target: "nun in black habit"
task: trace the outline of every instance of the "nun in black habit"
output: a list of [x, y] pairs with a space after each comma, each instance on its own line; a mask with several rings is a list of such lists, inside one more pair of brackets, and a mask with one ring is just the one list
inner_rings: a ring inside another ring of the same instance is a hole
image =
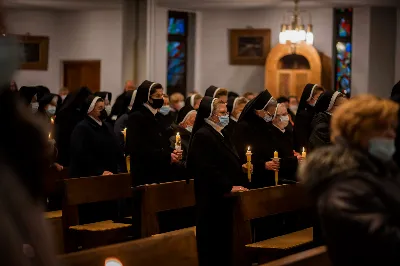
[[308, 151], [309, 138], [311, 133], [311, 123], [313, 119], [315, 112], [314, 107], [320, 95], [324, 92], [323, 88], [316, 84], [307, 84], [304, 89], [301, 97], [299, 105], [294, 124], [293, 133], [294, 139], [294, 149], [298, 152], [302, 151], [304, 147]]
[[85, 118], [75, 128], [71, 137], [71, 151], [70, 176], [75, 178], [115, 174], [122, 172], [126, 172], [126, 167], [123, 152], [119, 145], [115, 135], [111, 127], [104, 122], [107, 116], [104, 106], [104, 102], [100, 97], [92, 95], [88, 97], [84, 110], [87, 110]]
[[55, 121], [55, 139], [57, 144], [58, 150], [58, 161], [61, 165], [65, 166], [69, 166], [70, 154], [70, 140], [72, 132], [77, 124], [86, 116], [85, 112], [81, 110], [84, 103], [88, 97], [92, 92], [86, 87], [82, 87], [79, 91], [68, 95], [60, 109], [57, 113]]
[[106, 119], [110, 122], [111, 119], [109, 119], [111, 114], [112, 108], [111, 104], [112, 98], [112, 93], [110, 92], [104, 91], [100, 91], [102, 92], [97, 92], [93, 95], [101, 97], [104, 101], [105, 109], [107, 113], [108, 118]]
[[252, 156], [252, 160], [254, 167], [252, 178], [251, 187], [256, 188], [266, 187], [275, 185], [274, 176], [274, 169], [278, 168], [277, 164], [273, 162], [271, 158], [274, 156], [275, 147], [276, 143], [274, 143], [272, 129], [272, 120], [276, 110], [277, 104], [276, 100], [272, 97], [268, 90], [265, 90], [247, 104], [240, 117], [234, 133], [234, 143], [242, 160], [246, 160], [246, 152], [249, 146], [253, 154]]
[[227, 134], [231, 140], [233, 139], [233, 135], [236, 125], [241, 114], [245, 106], [248, 102], [247, 98], [241, 97], [231, 97], [228, 99], [227, 108], [230, 115], [229, 120], [229, 124], [224, 129], [224, 134]]
[[121, 146], [125, 151], [125, 143], [124, 136], [122, 132], [126, 129], [128, 125], [128, 121], [129, 113], [131, 110], [133, 106], [136, 97], [137, 91], [137, 90], [133, 91], [130, 91], [126, 92], [125, 96], [125, 104], [124, 102], [126, 112], [122, 115], [115, 121], [114, 128], [114, 132], [117, 137], [119, 140]]
[[181, 108], [178, 113], [177, 120], [178, 125], [191, 110], [197, 110], [199, 107], [200, 102], [202, 98], [203, 97], [199, 94], [194, 94], [189, 97], [186, 98], [184, 107]]
[[182, 152], [171, 149], [169, 139], [170, 135], [164, 125], [162, 115], [158, 114], [158, 110], [162, 107], [164, 102], [163, 97], [163, 89], [161, 84], [146, 80], [138, 87], [136, 96], [131, 113], [129, 114], [127, 130], [127, 144], [126, 142], [127, 151], [131, 156], [131, 175], [135, 186], [147, 184], [167, 182], [171, 180], [171, 165], [180, 163]]
[[340, 92], [336, 91], [326, 91], [320, 96], [315, 106], [315, 115], [311, 125], [312, 130], [309, 141], [309, 150], [311, 151], [319, 147], [327, 146], [331, 144], [330, 133], [330, 127], [331, 117], [333, 112], [335, 108], [344, 102], [346, 98]]
[[232, 225], [232, 220], [229, 202], [224, 196], [226, 193], [246, 190], [246, 187], [248, 183], [246, 175], [247, 169], [243, 169], [245, 161], [241, 161], [229, 139], [220, 132], [229, 120], [227, 113], [226, 105], [220, 100], [205, 96], [202, 100], [197, 115], [192, 133], [192, 137], [189, 146], [189, 152], [187, 162], [187, 166], [195, 181], [195, 192], [197, 212], [196, 235], [199, 260], [199, 265], [231, 265]]
[[217, 98], [221, 100], [225, 103], [227, 103], [228, 99], [228, 92], [227, 90], [223, 88], [219, 88], [212, 85], [206, 90], [205, 95], [206, 96], [214, 98]]
[[37, 92], [37, 88], [35, 87], [30, 87], [24, 86], [20, 88], [19, 94], [20, 98], [25, 105], [30, 107], [32, 111], [33, 115], [34, 114], [38, 111], [39, 104], [37, 100], [38, 100]]

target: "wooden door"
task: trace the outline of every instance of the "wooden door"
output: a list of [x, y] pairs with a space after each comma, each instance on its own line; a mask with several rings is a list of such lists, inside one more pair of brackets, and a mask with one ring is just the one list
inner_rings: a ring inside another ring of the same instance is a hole
[[302, 94], [304, 88], [307, 83], [311, 83], [310, 76], [310, 70], [277, 70], [277, 79], [278, 89], [275, 95], [288, 97], [289, 96], [296, 96], [300, 98]]
[[92, 92], [96, 92], [100, 91], [100, 80], [101, 62], [98, 60], [94, 60], [92, 61], [63, 61], [63, 86], [68, 88], [71, 91], [75, 91], [81, 87], [85, 86], [89, 88]]

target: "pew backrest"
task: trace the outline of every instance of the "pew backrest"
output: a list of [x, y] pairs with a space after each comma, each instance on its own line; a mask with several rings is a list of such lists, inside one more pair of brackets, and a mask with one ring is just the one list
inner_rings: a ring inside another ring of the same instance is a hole
[[265, 264], [260, 266], [331, 266], [332, 264], [330, 260], [325, 246], [319, 247], [302, 252], [293, 255]]
[[163, 234], [156, 235], [148, 238], [102, 247], [61, 256], [59, 258], [60, 265], [65, 266], [94, 266], [105, 265], [106, 258], [117, 258], [124, 266], [147, 265], [170, 266], [197, 266], [198, 264], [195, 233], [193, 229], [184, 229]]
[[[194, 185], [194, 181], [190, 180], [188, 184], [186, 181], [178, 181], [159, 184], [154, 184], [146, 185], [135, 188], [135, 192], [134, 207], [136, 214], [141, 216], [140, 220], [137, 217], [132, 220], [136, 221], [141, 220], [141, 237], [146, 237], [160, 233], [157, 215], [160, 212], [164, 211], [181, 209], [195, 206]], [[138, 210], [141, 210], [139, 214]]]
[[91, 203], [105, 201], [109, 201], [132, 197], [132, 180], [129, 174], [116, 174], [118, 175], [101, 176], [78, 178], [64, 180], [64, 203], [68, 206], [73, 206], [87, 203]]

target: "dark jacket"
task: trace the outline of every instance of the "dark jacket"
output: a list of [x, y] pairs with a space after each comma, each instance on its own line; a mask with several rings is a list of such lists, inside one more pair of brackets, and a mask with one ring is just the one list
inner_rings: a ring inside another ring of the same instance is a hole
[[392, 162], [385, 163], [370, 155], [365, 151], [356, 148], [350, 147], [344, 143], [338, 143], [333, 146], [320, 148], [308, 156], [306, 162], [300, 167], [299, 178], [303, 180], [304, 184], [315, 201], [331, 259], [335, 265], [346, 266], [353, 266], [400, 265], [400, 182], [396, 165]]
[[189, 169], [194, 177], [195, 181], [195, 194], [198, 213], [197, 228], [197, 239], [200, 265], [230, 265], [231, 254], [230, 253], [232, 221], [228, 201], [224, 198], [224, 194], [229, 193], [233, 186], [247, 186], [247, 177], [242, 171], [242, 162], [227, 137], [222, 136], [208, 124], [204, 124], [193, 136], [192, 144], [189, 154]]
[[126, 167], [123, 154], [113, 131], [107, 123], [103, 123], [102, 126], [98, 124], [91, 118], [87, 116], [84, 120], [79, 123], [74, 130], [71, 137], [71, 151], [70, 176], [76, 178], [102, 175], [104, 171], [109, 171], [115, 174], [122, 172], [126, 172]]
[[129, 117], [128, 113], [125, 113], [117, 119], [114, 125], [114, 132], [119, 142], [120, 146], [124, 151], [125, 149], [125, 145], [124, 136], [122, 132], [126, 127], [127, 129], [128, 121], [128, 117]]
[[309, 140], [309, 150], [311, 151], [315, 149], [320, 147], [329, 145], [331, 144], [330, 135], [330, 129], [331, 115], [325, 112], [321, 112], [315, 115], [311, 125], [312, 131]]
[[170, 146], [169, 135], [162, 121], [159, 120], [163, 118], [158, 114], [154, 115], [149, 109], [142, 105], [135, 111], [129, 115], [127, 131], [127, 150], [131, 157], [131, 173], [133, 180], [133, 184], [136, 186], [146, 184], [169, 182], [170, 179], [171, 161], [171, 154], [172, 150]]

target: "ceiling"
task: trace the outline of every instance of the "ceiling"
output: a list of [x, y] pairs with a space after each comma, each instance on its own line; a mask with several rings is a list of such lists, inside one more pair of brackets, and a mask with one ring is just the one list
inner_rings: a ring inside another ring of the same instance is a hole
[[[293, 0], [156, 0], [158, 4], [166, 7], [188, 9], [192, 10], [201, 9], [209, 9], [220, 8], [224, 9], [239, 8], [249, 8], [272, 7], [291, 7], [295, 4]], [[345, 7], [368, 6], [393, 6], [400, 7], [400, 0], [300, 0], [300, 7]]]
[[122, 7], [123, 0], [2, 0], [5, 6], [9, 8], [28, 9], [42, 9], [65, 10], [82, 10], [105, 9], [117, 9]]

